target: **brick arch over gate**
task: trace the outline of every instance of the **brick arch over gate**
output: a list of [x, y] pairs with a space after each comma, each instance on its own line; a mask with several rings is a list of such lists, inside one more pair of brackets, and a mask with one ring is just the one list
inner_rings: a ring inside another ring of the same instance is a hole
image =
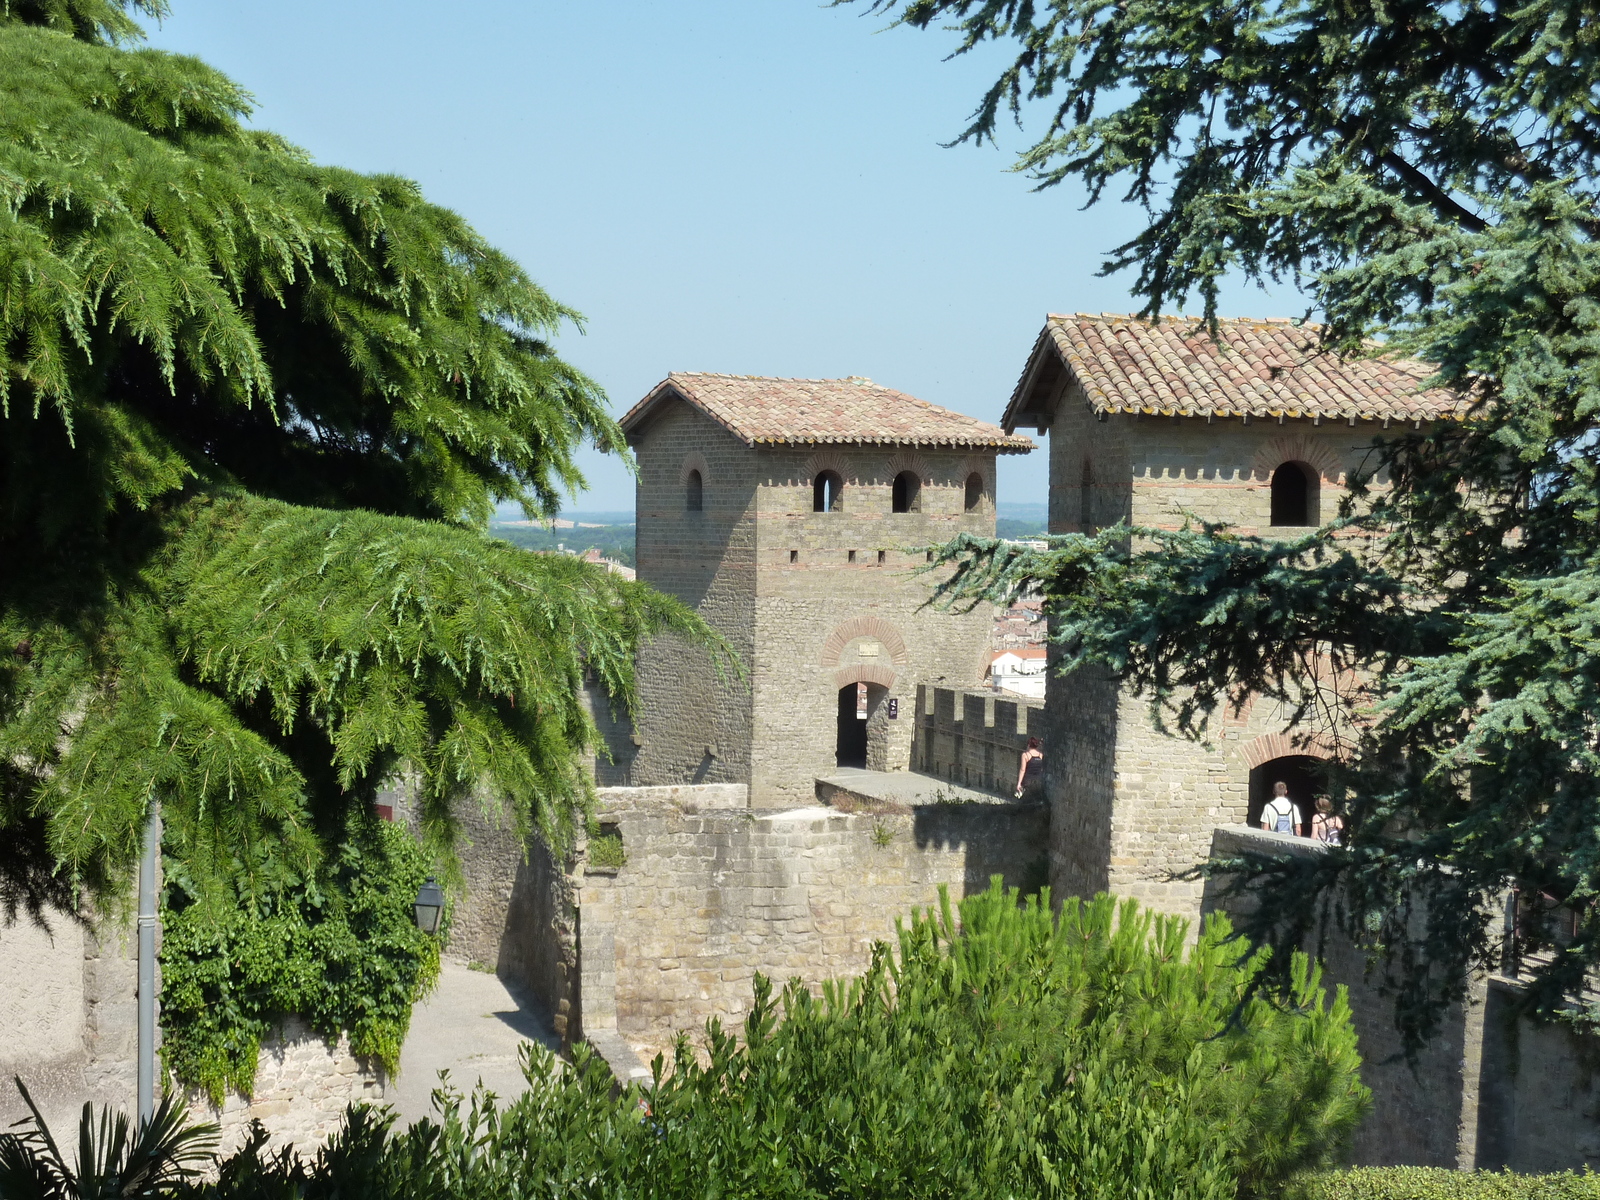
[[1330, 760], [1336, 757], [1334, 750], [1320, 734], [1309, 738], [1297, 738], [1287, 733], [1278, 732], [1266, 734], [1245, 743], [1241, 747], [1243, 759], [1248, 768], [1253, 769], [1277, 758], [1288, 756], [1306, 756], [1326, 760]]
[[1302, 462], [1312, 467], [1325, 480], [1331, 483], [1341, 483], [1344, 473], [1338, 454], [1322, 440], [1300, 433], [1294, 433], [1271, 438], [1259, 448], [1253, 458], [1252, 467], [1256, 478], [1269, 480], [1277, 466], [1286, 461]]
[[841, 689], [853, 683], [865, 682], [879, 685], [891, 690], [898, 675], [892, 668], [862, 664], [843, 667], [834, 672], [835, 685]]
[[839, 658], [848, 643], [858, 638], [872, 638], [880, 642], [896, 666], [903, 666], [909, 661], [909, 655], [902, 637], [893, 625], [876, 617], [857, 617], [842, 622], [833, 629], [824, 641], [821, 653], [821, 665], [830, 668], [839, 668]]

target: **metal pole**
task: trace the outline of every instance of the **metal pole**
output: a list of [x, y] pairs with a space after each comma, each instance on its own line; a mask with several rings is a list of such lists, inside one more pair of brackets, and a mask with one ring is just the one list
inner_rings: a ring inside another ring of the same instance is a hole
[[159, 843], [159, 808], [153, 802], [144, 833], [143, 853], [139, 874], [137, 1023], [138, 1027], [137, 1090], [138, 1119], [141, 1127], [149, 1123], [154, 1111], [155, 1009], [156, 872]]

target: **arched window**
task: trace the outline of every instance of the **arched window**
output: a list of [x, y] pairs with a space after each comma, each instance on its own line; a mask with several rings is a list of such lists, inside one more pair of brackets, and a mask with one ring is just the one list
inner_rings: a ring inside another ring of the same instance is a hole
[[841, 476], [832, 470], [826, 470], [817, 474], [814, 481], [813, 512], [836, 512], [841, 510], [841, 503], [843, 483]]
[[974, 512], [980, 509], [983, 498], [983, 479], [980, 473], [974, 472], [967, 477], [965, 485], [964, 508], [966, 512]]
[[686, 482], [686, 510], [690, 512], [699, 512], [703, 510], [703, 479], [698, 469], [689, 471]]
[[1317, 476], [1302, 463], [1286, 462], [1279, 465], [1273, 473], [1271, 481], [1271, 515], [1270, 522], [1271, 526], [1305, 527], [1319, 524]]
[[899, 513], [918, 511], [919, 507], [920, 480], [914, 471], [902, 471], [895, 476], [892, 487], [892, 512]]
[[1082, 461], [1080, 481], [1079, 508], [1079, 522], [1080, 532], [1087, 534], [1093, 532], [1093, 516], [1094, 482], [1092, 460], [1086, 455]]
[[1301, 812], [1301, 827], [1292, 831], [1298, 834], [1308, 834], [1317, 796], [1328, 792], [1327, 763], [1315, 757], [1303, 755], [1288, 755], [1271, 760], [1251, 770], [1249, 776], [1247, 823], [1253, 828], [1259, 825], [1263, 811], [1274, 795], [1274, 786], [1278, 781], [1286, 784], [1290, 800]]

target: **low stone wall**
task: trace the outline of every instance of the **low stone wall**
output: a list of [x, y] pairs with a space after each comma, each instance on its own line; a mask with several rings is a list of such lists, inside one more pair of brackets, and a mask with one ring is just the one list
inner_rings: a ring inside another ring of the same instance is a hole
[[[58, 1141], [73, 1139], [84, 1102], [132, 1113], [136, 1106], [137, 1016], [137, 940], [131, 922], [100, 918], [85, 922], [63, 913], [43, 913], [42, 924], [20, 914], [0, 929], [0, 1129], [27, 1114], [11, 1078], [21, 1076]], [[224, 1153], [241, 1144], [248, 1121], [261, 1119], [275, 1146], [290, 1145], [303, 1152], [314, 1152], [336, 1128], [349, 1102], [382, 1099], [384, 1083], [379, 1067], [351, 1057], [346, 1039], [333, 1047], [295, 1020], [262, 1048], [255, 1095], [250, 1100], [231, 1094], [219, 1110], [194, 1093], [188, 1097], [193, 1115], [221, 1123]]]
[[359, 1102], [382, 1102], [386, 1082], [380, 1065], [351, 1055], [347, 1035], [331, 1045], [297, 1018], [289, 1020], [260, 1050], [254, 1094], [248, 1099], [231, 1093], [220, 1108], [212, 1107], [204, 1098], [190, 1094], [195, 1114], [216, 1122], [221, 1128], [220, 1151], [227, 1155], [243, 1144], [251, 1121], [259, 1119], [270, 1134], [268, 1148], [292, 1147], [303, 1156], [313, 1155], [341, 1124], [348, 1105]]
[[[1518, 988], [1513, 980], [1480, 977], [1469, 982], [1466, 1000], [1448, 1011], [1436, 1036], [1409, 1063], [1393, 1020], [1392, 998], [1381, 995], [1365, 952], [1335, 930], [1317, 947], [1327, 987], [1346, 986], [1363, 1060], [1362, 1079], [1373, 1092], [1374, 1105], [1355, 1136], [1351, 1156], [1357, 1165], [1417, 1165], [1544, 1172], [1600, 1166], [1600, 1039], [1564, 1027], [1518, 1020], [1511, 1013]], [[1212, 842], [1212, 859], [1234, 858], [1242, 854], [1313, 855], [1326, 852], [1319, 842], [1240, 826], [1216, 828]], [[1248, 894], [1224, 895], [1228, 880], [1214, 877], [1206, 883], [1205, 910], [1240, 912], [1257, 901]]]
[[1044, 737], [1044, 701], [986, 691], [964, 691], [918, 685], [911, 761], [914, 770], [1008, 797], [1015, 788], [1022, 753], [1029, 737]]

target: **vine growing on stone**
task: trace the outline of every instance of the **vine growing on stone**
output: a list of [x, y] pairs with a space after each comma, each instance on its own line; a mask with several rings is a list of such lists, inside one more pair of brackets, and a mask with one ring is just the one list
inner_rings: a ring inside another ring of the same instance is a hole
[[182, 1084], [200, 1089], [219, 1105], [229, 1090], [252, 1094], [261, 1045], [288, 1016], [301, 1015], [317, 1033], [331, 1040], [347, 1031], [352, 1051], [396, 1072], [414, 1004], [430, 990], [439, 974], [441, 940], [418, 931], [411, 906], [432, 867], [420, 844], [404, 827], [368, 818], [353, 819], [337, 849], [306, 877], [275, 869], [269, 858], [234, 865], [242, 872], [265, 867], [269, 873], [252, 896], [238, 903], [217, 903], [187, 874], [181, 857], [169, 856], [163, 905], [162, 984], [163, 1062]]

